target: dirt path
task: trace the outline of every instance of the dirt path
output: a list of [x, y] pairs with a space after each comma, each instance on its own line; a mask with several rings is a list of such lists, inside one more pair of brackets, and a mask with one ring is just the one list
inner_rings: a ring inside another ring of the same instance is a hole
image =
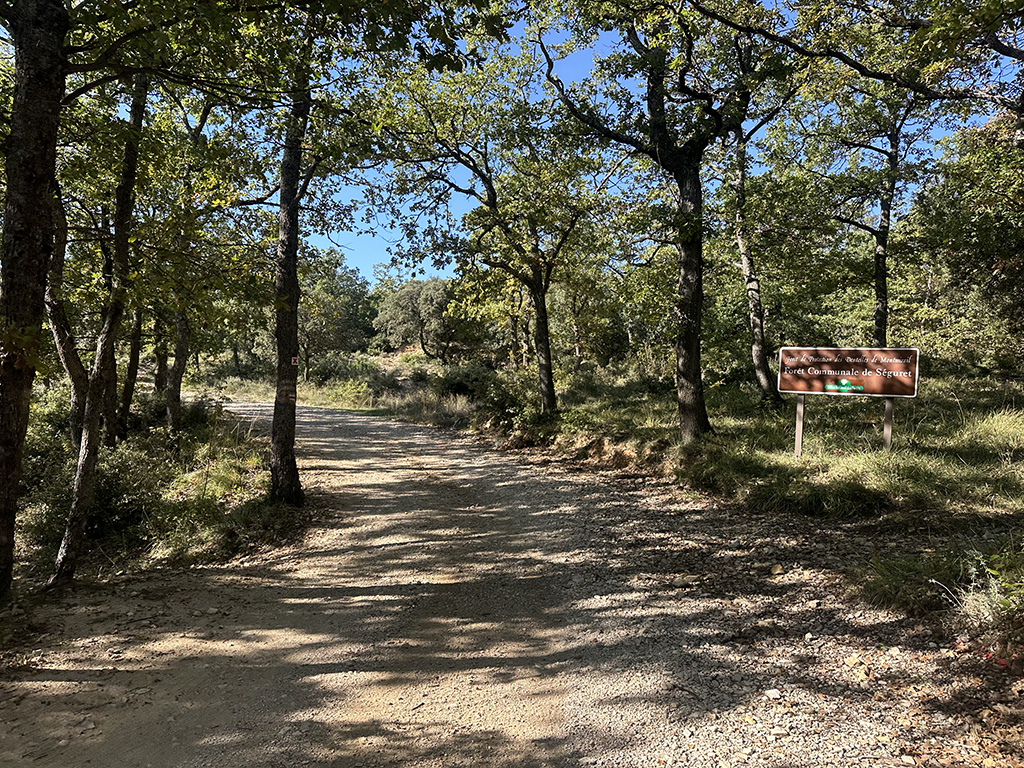
[[[657, 486], [634, 489], [573, 475], [553, 464], [488, 450], [471, 439], [340, 412], [302, 408], [299, 426], [303, 477], [318, 523], [297, 546], [215, 567], [127, 576], [85, 589], [30, 617], [49, 630], [35, 650], [0, 682], [0, 765], [141, 767], [263, 766], [662, 766], [978, 765], [992, 767], [1020, 765], [1012, 740], [987, 733], [984, 717], [1009, 727], [1020, 720], [1019, 681], [979, 676], [979, 664], [933, 642], [924, 627], [847, 601], [837, 573], [866, 543], [849, 533], [825, 534], [807, 521], [772, 521], [681, 501]], [[258, 405], [232, 408], [257, 419]]]
[[[154, 574], [80, 592], [60, 606], [63, 627], [31, 659], [32, 664], [0, 706], [5, 727], [0, 764], [138, 766], [459, 765], [485, 756], [489, 765], [557, 765], [566, 759], [562, 706], [566, 686], [553, 671], [572, 656], [574, 641], [564, 613], [563, 576], [568, 544], [557, 519], [578, 501], [576, 489], [531, 476], [504, 456], [429, 430], [339, 413], [304, 410], [300, 425], [303, 478], [321, 522], [300, 545], [256, 562]], [[260, 407], [235, 407], [255, 418]], [[52, 613], [35, 621], [55, 623]]]

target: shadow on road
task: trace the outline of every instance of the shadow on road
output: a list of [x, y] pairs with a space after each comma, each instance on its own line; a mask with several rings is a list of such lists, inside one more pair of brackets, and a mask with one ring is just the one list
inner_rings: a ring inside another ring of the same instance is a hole
[[[970, 686], [950, 672], [924, 629], [883, 612], [854, 611], [810, 574], [840, 571], [864, 544], [854, 529], [815, 530], [806, 522], [757, 518], [714, 506], [670, 506], [588, 479], [542, 468], [435, 431], [333, 411], [300, 409], [301, 461], [318, 526], [301, 545], [216, 567], [164, 572], [80, 592], [63, 603], [65, 652], [5, 680], [3, 757], [35, 765], [200, 766], [553, 766], [615, 763], [619, 755], [648, 754], [652, 764], [683, 764], [687, 750], [717, 750], [731, 729], [748, 728], [772, 766], [814, 766], [803, 750], [750, 714], [756, 706], [778, 708], [792, 733], [823, 734], [843, 719], [882, 716], [893, 745], [948, 741], [952, 733], [908, 709], [925, 706], [948, 719], [972, 704]], [[921, 674], [949, 675], [948, 697], [921, 704], [913, 695]], [[850, 758], [881, 752], [898, 759], [893, 747], [850, 743]], [[820, 654], [824, 641], [849, 649], [843, 660]], [[267, 411], [254, 406], [231, 406], [250, 420]], [[898, 663], [892, 649], [919, 658], [914, 664]], [[672, 585], [680, 573], [692, 576], [682, 587]]]

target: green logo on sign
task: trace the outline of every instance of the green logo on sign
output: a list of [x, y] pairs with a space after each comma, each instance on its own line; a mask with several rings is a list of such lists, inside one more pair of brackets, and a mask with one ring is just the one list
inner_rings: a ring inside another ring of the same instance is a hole
[[838, 384], [826, 384], [824, 388], [828, 391], [849, 392], [864, 391], [864, 386], [851, 383], [849, 380], [844, 378], [839, 381]]

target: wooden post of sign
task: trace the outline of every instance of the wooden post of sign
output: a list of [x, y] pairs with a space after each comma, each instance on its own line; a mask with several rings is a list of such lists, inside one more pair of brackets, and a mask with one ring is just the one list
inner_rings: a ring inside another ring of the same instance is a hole
[[796, 425], [795, 450], [794, 452], [796, 457], [800, 457], [802, 453], [803, 432], [804, 420], [805, 394], [799, 394], [797, 398]]
[[883, 430], [883, 445], [885, 450], [891, 449], [892, 437], [892, 427], [894, 404], [894, 398], [888, 397], [885, 400], [885, 410]]

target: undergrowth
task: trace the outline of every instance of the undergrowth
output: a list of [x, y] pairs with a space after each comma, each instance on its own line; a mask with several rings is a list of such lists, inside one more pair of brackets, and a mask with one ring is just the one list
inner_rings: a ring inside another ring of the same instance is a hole
[[[266, 504], [265, 439], [249, 432], [215, 407], [199, 401], [186, 407], [181, 432], [173, 433], [159, 420], [160, 404], [144, 397], [139, 401], [128, 440], [101, 452], [97, 473], [96, 501], [87, 528], [89, 551], [79, 569], [99, 573], [131, 563], [161, 562], [184, 563], [227, 556], [254, 544], [278, 542], [292, 534], [302, 522], [295, 512]], [[59, 545], [71, 500], [75, 463], [67, 428], [67, 392], [54, 388], [42, 394], [33, 405], [25, 458], [25, 496], [17, 533], [17, 544], [22, 575], [46, 577]]]
[[947, 617], [952, 628], [983, 639], [990, 648], [995, 661], [1019, 674], [1024, 673], [1024, 547], [1018, 535], [965, 540], [961, 547], [932, 552], [885, 558], [875, 557], [862, 575], [864, 597], [873, 604], [899, 609], [913, 616], [943, 615]]
[[[882, 400], [867, 398], [809, 397], [801, 458], [793, 455], [795, 406], [792, 398], [781, 411], [765, 406], [751, 386], [736, 384], [708, 387], [706, 400], [715, 431], [694, 445], [679, 447], [672, 381], [642, 378], [628, 368], [586, 368], [561, 376], [560, 414], [542, 417], [536, 406], [534, 374], [526, 370], [494, 370], [479, 363], [445, 367], [409, 354], [370, 365], [364, 357], [350, 364], [335, 363], [341, 378], [299, 384], [299, 403], [345, 408], [453, 428], [473, 428], [499, 434], [509, 446], [552, 444], [555, 450], [576, 459], [663, 474], [696, 491], [718, 495], [763, 512], [804, 514], [841, 519], [875, 519], [897, 531], [924, 526], [940, 530], [968, 529], [991, 517], [1013, 519], [1024, 514], [1024, 391], [1018, 383], [994, 378], [925, 378], [918, 398], [896, 400], [893, 450], [882, 451]], [[221, 390], [236, 399], [273, 399], [270, 385], [228, 380]]]
[[802, 514], [820, 518], [823, 526], [854, 525], [872, 535], [933, 544], [936, 551], [890, 557], [876, 556], [858, 576], [869, 601], [917, 614], [926, 613], [992, 636], [998, 658], [1019, 666], [1024, 644], [1024, 555], [1019, 534], [1024, 513], [1024, 391], [1018, 382], [992, 377], [925, 379], [917, 399], [895, 401], [894, 448], [885, 452], [882, 445], [883, 401], [864, 398], [808, 398], [802, 457], [794, 456], [795, 404], [789, 401], [781, 412], [764, 406], [751, 388], [740, 386], [711, 387], [707, 402], [715, 432], [693, 446], [679, 447], [674, 441], [675, 417], [669, 382], [660, 382], [661, 393], [629, 380], [606, 381], [583, 394], [566, 397], [558, 446], [573, 457], [615, 466], [645, 466], [669, 475], [683, 486], [729, 499], [741, 508], [777, 515]]

